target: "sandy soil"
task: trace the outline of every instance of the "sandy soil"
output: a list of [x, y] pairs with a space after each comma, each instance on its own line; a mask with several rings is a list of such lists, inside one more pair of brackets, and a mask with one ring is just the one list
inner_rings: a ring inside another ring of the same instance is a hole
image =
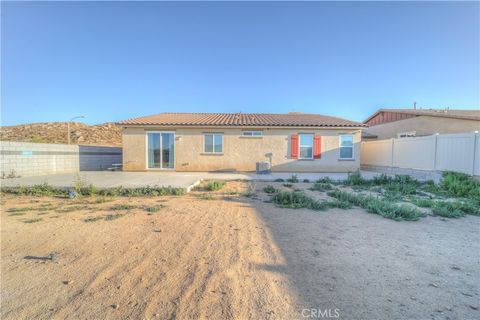
[[[178, 319], [210, 318], [215, 319], [290, 319], [313, 315], [309, 309], [337, 309], [341, 319], [379, 318], [400, 319], [412, 318], [465, 319], [479, 318], [480, 270], [480, 218], [470, 216], [460, 219], [425, 218], [415, 222], [396, 222], [356, 209], [346, 211], [338, 209], [321, 212], [275, 208], [261, 191], [253, 199], [237, 195], [246, 189], [241, 182], [233, 182], [225, 189], [216, 193], [195, 192], [186, 196], [154, 198], [117, 198], [110, 202], [96, 203], [94, 197], [75, 200], [7, 196], [3, 198], [1, 221], [1, 319], [147, 318]], [[84, 222], [87, 218], [102, 217], [113, 213], [125, 213], [119, 219]], [[128, 210], [110, 210], [116, 204], [132, 204], [140, 207]], [[160, 204], [164, 207], [151, 215], [144, 208]], [[5, 209], [31, 207], [36, 210], [14, 213]], [[257, 184], [256, 189], [261, 190], [264, 185]]]

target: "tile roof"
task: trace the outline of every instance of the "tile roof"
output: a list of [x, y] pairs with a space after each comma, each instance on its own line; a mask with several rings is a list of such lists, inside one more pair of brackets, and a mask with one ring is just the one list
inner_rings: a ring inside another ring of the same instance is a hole
[[367, 122], [378, 114], [382, 112], [386, 112], [401, 113], [419, 116], [430, 116], [450, 118], [472, 120], [480, 120], [480, 109], [474, 110], [445, 109], [384, 109], [380, 109], [364, 121], [365, 124]]
[[231, 126], [240, 127], [244, 126], [275, 127], [363, 127], [367, 126], [361, 123], [340, 118], [315, 114], [293, 113], [282, 114], [244, 113], [160, 113], [160, 114], [130, 119], [116, 123], [119, 125], [151, 125], [174, 126]]

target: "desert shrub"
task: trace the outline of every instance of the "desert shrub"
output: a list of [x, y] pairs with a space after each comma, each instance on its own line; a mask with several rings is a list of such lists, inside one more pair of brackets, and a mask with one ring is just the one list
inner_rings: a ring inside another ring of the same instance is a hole
[[321, 211], [331, 208], [351, 209], [351, 204], [347, 202], [338, 200], [332, 201], [319, 201], [312, 198], [306, 195], [303, 191], [297, 190], [282, 190], [274, 194], [271, 201], [279, 207], [296, 209], [303, 208], [307, 208], [312, 210]]
[[285, 187], [290, 188], [292, 187], [292, 184], [290, 183], [286, 183], [282, 185]]
[[443, 173], [443, 178], [440, 184], [440, 187], [447, 192], [452, 196], [470, 198], [475, 199], [480, 202], [480, 182], [476, 180], [467, 174], [455, 172], [448, 171]]
[[472, 215], [476, 215], [479, 216], [480, 214], [480, 203], [474, 200], [468, 199], [465, 201], [461, 202], [461, 204], [460, 208], [464, 213]]
[[157, 205], [155, 205], [150, 207], [146, 207], [145, 210], [150, 213], [154, 213], [160, 211], [163, 207], [163, 205], [159, 204]]
[[309, 183], [311, 181], [308, 179], [303, 179], [304, 184], [305, 183]]
[[64, 189], [54, 187], [45, 183], [31, 186], [5, 187], [0, 188], [2, 193], [29, 196], [44, 196], [61, 195], [65, 195], [69, 192]]
[[276, 192], [276, 190], [272, 185], [268, 185], [262, 190], [266, 193], [271, 194]]
[[324, 207], [318, 202], [309, 197], [302, 191], [284, 190], [277, 192], [273, 195], [272, 200], [277, 206], [287, 208], [295, 208], [293, 209], [302, 208], [307, 208], [317, 210], [323, 210], [327, 208]]
[[378, 186], [379, 185], [384, 185], [388, 184], [391, 180], [391, 177], [384, 173], [381, 173], [383, 174], [374, 177], [372, 181], [373, 184]]
[[43, 220], [42, 218], [35, 218], [33, 219], [25, 220], [22, 222], [29, 224], [39, 222]]
[[461, 204], [457, 202], [449, 201], [437, 201], [433, 204], [432, 209], [432, 211], [434, 215], [451, 218], [456, 218], [465, 216], [465, 211], [464, 213], [461, 209]]
[[98, 192], [98, 195], [105, 196], [124, 196], [129, 197], [152, 196], [179, 195], [182, 195], [186, 193], [186, 188], [166, 187], [150, 186], [135, 188], [127, 188], [120, 186], [120, 187], [100, 189]]
[[[95, 193], [101, 196], [125, 196], [129, 197], [152, 196], [178, 195], [182, 195], [186, 193], [186, 188], [149, 186], [136, 188], [126, 188], [119, 186], [121, 187], [98, 189]], [[10, 194], [32, 196], [67, 196], [69, 192], [67, 189], [54, 187], [45, 183], [38, 185], [30, 186], [8, 187], [2, 187], [0, 192]], [[93, 194], [92, 188], [88, 187], [87, 195]]]
[[338, 190], [335, 191], [329, 192], [328, 195], [337, 199], [338, 200], [347, 202], [365, 209], [368, 212], [378, 214], [386, 218], [397, 220], [418, 220], [423, 214], [421, 211], [411, 206], [403, 204], [402, 206], [391, 201], [377, 197], [361, 195], [351, 193]]
[[344, 182], [348, 185], [354, 185], [352, 186], [359, 185], [365, 185], [366, 183], [367, 182], [363, 179], [359, 170], [355, 170], [357, 171], [351, 172], [349, 173], [346, 181]]
[[331, 184], [332, 182], [332, 180], [328, 177], [324, 177], [319, 179], [315, 182], [318, 183], [326, 183]]
[[298, 183], [299, 181], [299, 180], [296, 174], [293, 174], [291, 177], [286, 180], [287, 182], [292, 183]]
[[325, 191], [333, 189], [330, 183], [320, 182], [316, 182], [311, 188], [311, 190], [320, 191]]
[[135, 205], [125, 204], [116, 204], [111, 207], [110, 206], [110, 210], [129, 210], [138, 208], [139, 207]]
[[216, 191], [221, 189], [225, 186], [225, 182], [221, 181], [213, 181], [209, 183], [208, 183], [205, 188], [209, 191]]
[[333, 208], [334, 207], [342, 209], [350, 209], [352, 208], [352, 204], [349, 202], [345, 201], [341, 201], [336, 199], [337, 200], [329, 201], [328, 200], [328, 205]]
[[432, 207], [435, 201], [429, 198], [428, 198], [415, 197], [411, 199], [411, 202], [417, 206], [421, 207], [430, 208]]
[[105, 221], [109, 221], [121, 218], [122, 217], [126, 215], [124, 214], [114, 213], [116, 214], [110, 214], [105, 216], [104, 219]]
[[403, 197], [401, 192], [397, 191], [387, 190], [384, 194], [384, 199], [392, 202], [396, 202], [401, 201]]
[[89, 217], [85, 219], [84, 218], [84, 222], [93, 222], [101, 220], [105, 219], [104, 218], [103, 216], [98, 216], [94, 217]]
[[278, 178], [273, 181], [275, 182], [284, 182], [285, 180], [281, 178]]

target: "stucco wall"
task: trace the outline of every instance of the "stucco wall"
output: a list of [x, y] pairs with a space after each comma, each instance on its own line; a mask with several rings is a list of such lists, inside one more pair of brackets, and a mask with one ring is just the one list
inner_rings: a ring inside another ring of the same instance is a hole
[[417, 117], [411, 118], [382, 124], [369, 127], [366, 132], [377, 135], [379, 139], [397, 138], [397, 134], [403, 132], [416, 131], [416, 135], [419, 136], [429, 135], [437, 133], [462, 133], [471, 131], [480, 130], [480, 121], [436, 117], [424, 116], [419, 116]]
[[[337, 130], [263, 129], [263, 138], [242, 137], [242, 129], [228, 128], [221, 129], [217, 128], [153, 128], [129, 127], [123, 129], [123, 158], [125, 171], [146, 171], [146, 131], [151, 130], [175, 131], [175, 171], [255, 171], [256, 161], [269, 161], [267, 154], [272, 154], [272, 171], [303, 172], [346, 172], [358, 169], [360, 165], [360, 146], [361, 135], [359, 130]], [[290, 136], [294, 133], [312, 133], [321, 135], [321, 159], [309, 160], [290, 159]], [[224, 152], [220, 155], [204, 153], [204, 134], [212, 132], [224, 133]], [[354, 161], [339, 160], [339, 137], [341, 133], [354, 134]]]

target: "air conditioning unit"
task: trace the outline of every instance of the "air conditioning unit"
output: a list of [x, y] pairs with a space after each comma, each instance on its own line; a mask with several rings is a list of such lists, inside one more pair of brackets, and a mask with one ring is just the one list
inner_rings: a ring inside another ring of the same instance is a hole
[[256, 173], [259, 174], [267, 174], [271, 173], [271, 171], [270, 162], [266, 161], [262, 161], [264, 162], [257, 162], [256, 165]]

